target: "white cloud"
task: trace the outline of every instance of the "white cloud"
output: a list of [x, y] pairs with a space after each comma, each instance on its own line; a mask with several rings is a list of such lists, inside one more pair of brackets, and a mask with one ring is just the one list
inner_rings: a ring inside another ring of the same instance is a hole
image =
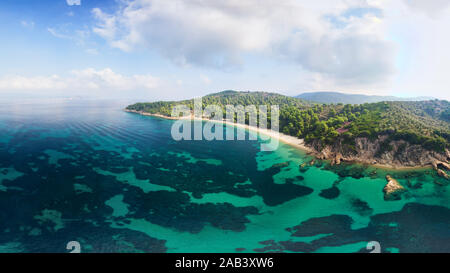
[[32, 77], [28, 77], [17, 75], [11, 75], [7, 76], [2, 76], [0, 79], [0, 90], [10, 91], [13, 90], [34, 90], [57, 89], [63, 89], [67, 88], [67, 83], [57, 75], [45, 76], [47, 77], [40, 76]]
[[84, 46], [88, 40], [88, 39], [91, 34], [89, 30], [70, 30], [66, 27], [62, 26], [57, 29], [55, 28], [47, 28], [47, 31], [55, 37], [57, 38], [71, 40], [75, 42], [78, 46]]
[[66, 77], [62, 77], [58, 75], [29, 77], [17, 75], [7, 75], [0, 77], [0, 90], [6, 91], [23, 90], [27, 91], [40, 90], [50, 91], [54, 90], [59, 91], [98, 91], [134, 91], [151, 90], [158, 87], [160, 80], [150, 75], [135, 75], [127, 76], [116, 73], [108, 68], [101, 70], [96, 70], [92, 68], [83, 70], [75, 70], [71, 71], [70, 75]]
[[425, 0], [427, 1], [421, 0], [404, 0], [406, 4], [417, 11], [422, 12], [430, 16], [431, 17], [435, 17], [445, 12], [445, 11], [450, 5], [450, 1], [446, 0]]
[[73, 42], [76, 46], [81, 47], [85, 49], [84, 51], [89, 54], [96, 55], [99, 53], [95, 47], [98, 45], [90, 39], [91, 35], [91, 31], [88, 29], [78, 29], [74, 30], [69, 27], [69, 25], [61, 25], [54, 28], [49, 27], [47, 30], [50, 34], [57, 38], [62, 39], [69, 40]]
[[99, 22], [98, 26], [93, 28], [93, 32], [106, 39], [111, 40], [115, 38], [116, 34], [116, 17], [114, 16], [108, 15], [104, 13], [98, 8], [94, 8], [92, 11], [94, 15], [99, 21]]
[[47, 31], [55, 37], [57, 38], [64, 39], [73, 39], [73, 37], [69, 35], [65, 34], [63, 34], [57, 31], [56, 29], [52, 28], [47, 28]]
[[81, 5], [81, 0], [66, 0], [67, 5], [72, 6], [77, 5], [77, 6]]
[[33, 29], [35, 25], [36, 24], [32, 21], [29, 21], [23, 20], [22, 19], [21, 24], [23, 27]]
[[[450, 68], [450, 37], [446, 34], [450, 25], [450, 2], [430, 1], [416, 1], [416, 2], [404, 0], [405, 1], [383, 1], [383, 8], [384, 14], [382, 23], [385, 27], [388, 38], [395, 42], [396, 48], [396, 54], [392, 57], [395, 61], [395, 66], [396, 70], [392, 82], [377, 90], [395, 95], [410, 96], [430, 96], [450, 100], [450, 94], [449, 90], [450, 82], [448, 75]], [[438, 8], [429, 8], [439, 2], [443, 5]], [[421, 9], [413, 4], [421, 4]], [[429, 12], [433, 10], [438, 13]]]
[[178, 64], [225, 68], [239, 66], [248, 54], [258, 54], [292, 62], [313, 73], [319, 73], [339, 81], [361, 83], [383, 80], [393, 71], [393, 48], [383, 35], [383, 25], [380, 18], [378, 1], [364, 0], [283, 1], [267, 0], [230, 1], [196, 0], [189, 1], [175, 0], [136, 0], [126, 2], [115, 14], [107, 14], [97, 8], [92, 11], [99, 23], [92, 30], [108, 41], [111, 46], [126, 51], [131, 51], [137, 48], [146, 48], [157, 51]]

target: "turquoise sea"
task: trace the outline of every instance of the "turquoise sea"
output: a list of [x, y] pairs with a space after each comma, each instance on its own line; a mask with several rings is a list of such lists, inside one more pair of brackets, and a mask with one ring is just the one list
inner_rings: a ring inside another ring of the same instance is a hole
[[[82, 252], [370, 252], [366, 248], [368, 241], [379, 241], [382, 252], [450, 252], [450, 182], [440, 177], [431, 169], [411, 171], [390, 171], [355, 164], [335, 166], [317, 160], [311, 165], [312, 156], [282, 143], [274, 152], [260, 152], [260, 141], [176, 141], [171, 138], [170, 131], [173, 121], [127, 113], [122, 110], [129, 102], [74, 100], [60, 100], [47, 101], [0, 101], [0, 252], [70, 252], [66, 248], [68, 241], [79, 241]], [[384, 201], [385, 174], [393, 175], [407, 190], [399, 200]], [[298, 166], [307, 163], [303, 169]]]

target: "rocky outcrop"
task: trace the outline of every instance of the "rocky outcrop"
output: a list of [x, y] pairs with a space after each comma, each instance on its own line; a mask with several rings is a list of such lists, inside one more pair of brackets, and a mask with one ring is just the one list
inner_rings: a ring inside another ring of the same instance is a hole
[[438, 170], [438, 168], [437, 161], [433, 161], [431, 164], [434, 170]]
[[400, 198], [400, 194], [405, 191], [405, 188], [396, 180], [389, 175], [386, 175], [386, 179], [388, 182], [383, 189], [384, 195], [384, 199], [388, 201], [397, 200], [401, 199]]
[[449, 175], [446, 172], [439, 168], [440, 167], [444, 168], [445, 169], [450, 170], [450, 165], [448, 163], [440, 161], [435, 161], [431, 164], [434, 169], [437, 173], [439, 177], [440, 176], [444, 178], [449, 179]]
[[444, 171], [440, 169], [438, 169], [437, 172], [438, 175], [447, 179], [449, 179], [449, 175]]
[[450, 170], [450, 164], [446, 163], [447, 162], [437, 161], [436, 164], [437, 167], [441, 167], [447, 170]]
[[[375, 139], [371, 139], [363, 137], [356, 138], [354, 145], [345, 144], [341, 141], [333, 145], [322, 145], [319, 141], [315, 141], [309, 144], [311, 148], [316, 151], [315, 156], [319, 158], [331, 160], [331, 164], [339, 164], [343, 161], [352, 162], [358, 162], [368, 164], [377, 164], [389, 166], [394, 168], [409, 167], [423, 167], [433, 165], [433, 163], [437, 164], [441, 167], [447, 169], [450, 167], [448, 163], [450, 152], [447, 150], [441, 153], [429, 150], [420, 145], [413, 145], [403, 140], [389, 140], [388, 135], [381, 135]], [[384, 148], [389, 146], [389, 149]]]
[[343, 157], [341, 153], [337, 153], [334, 158], [333, 160], [332, 158], [331, 165], [340, 165], [340, 164], [343, 159]]

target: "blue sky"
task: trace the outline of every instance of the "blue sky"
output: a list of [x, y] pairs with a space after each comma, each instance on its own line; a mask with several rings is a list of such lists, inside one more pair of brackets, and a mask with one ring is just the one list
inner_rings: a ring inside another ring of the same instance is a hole
[[450, 68], [450, 39], [446, 35], [450, 22], [448, 1], [438, 0], [423, 1], [413, 0], [396, 1], [370, 0], [329, 0], [313, 1], [291, 0], [276, 1], [268, 0], [225, 1], [203, 0], [116, 0], [4, 0], [0, 6], [0, 33], [3, 41], [0, 48], [0, 95], [131, 98], [151, 100], [188, 98], [228, 89], [273, 91], [288, 95], [294, 95], [308, 91], [336, 91], [385, 95], [412, 96], [431, 96], [450, 100], [448, 72]]

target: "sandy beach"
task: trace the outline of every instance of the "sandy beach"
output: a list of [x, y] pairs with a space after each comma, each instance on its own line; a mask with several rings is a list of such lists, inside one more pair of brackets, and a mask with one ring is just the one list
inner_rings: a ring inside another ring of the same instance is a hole
[[259, 133], [259, 134], [271, 137], [291, 146], [298, 148], [309, 153], [315, 152], [304, 144], [304, 140], [268, 129], [264, 129], [257, 127], [250, 126], [245, 124], [235, 123], [225, 120], [213, 120], [205, 118], [194, 117], [193, 115], [185, 117], [180, 117], [178, 118], [174, 117], [170, 117], [159, 114], [152, 114], [140, 111], [130, 110], [125, 109], [125, 111], [139, 114], [147, 116], [157, 117], [172, 120], [188, 119], [193, 120], [205, 121], [216, 122], [231, 126], [234, 126], [238, 128], [242, 128], [250, 131]]

